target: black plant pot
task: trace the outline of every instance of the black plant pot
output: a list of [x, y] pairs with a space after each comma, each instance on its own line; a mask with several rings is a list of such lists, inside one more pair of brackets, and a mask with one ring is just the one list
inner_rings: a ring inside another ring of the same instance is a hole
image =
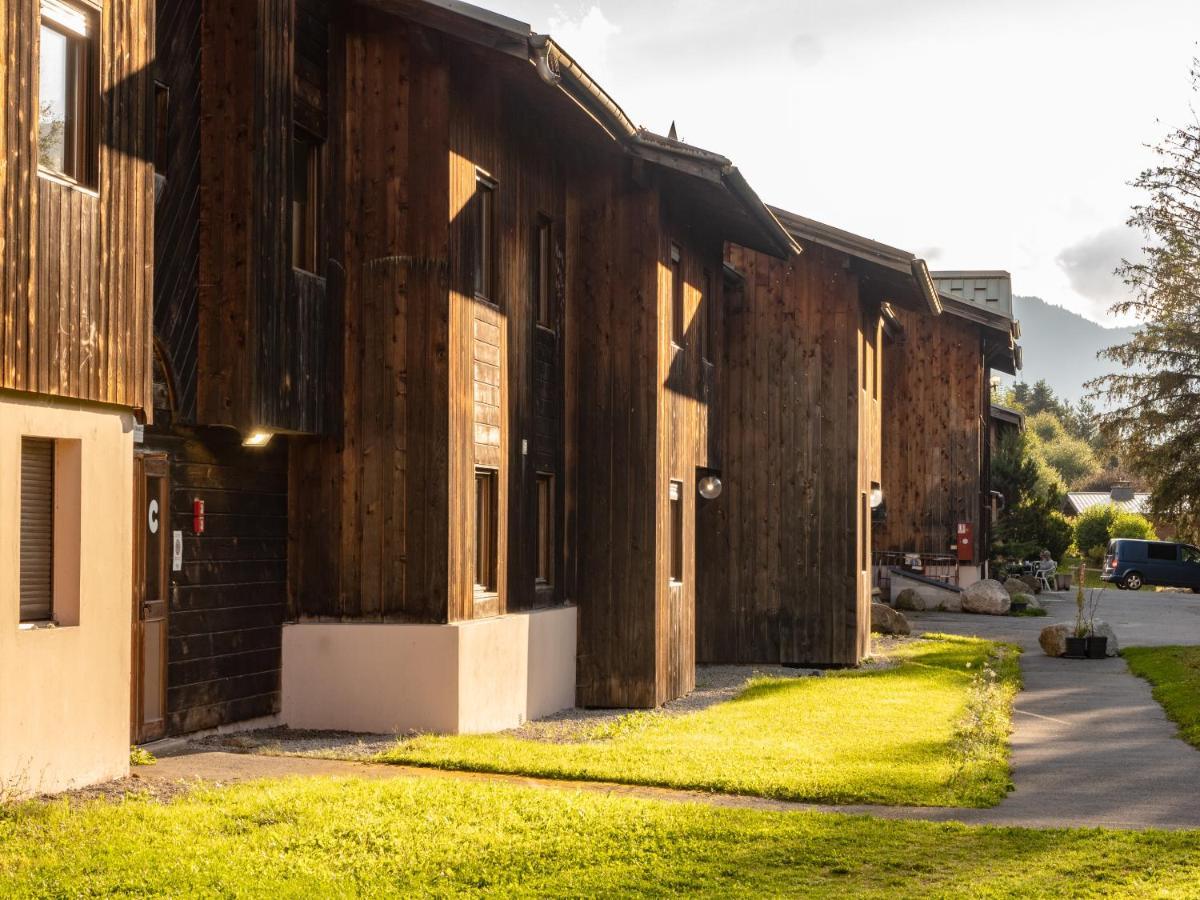
[[1085, 639], [1088, 659], [1103, 659], [1107, 658], [1107, 636], [1092, 636]]
[[1015, 613], [1025, 612], [1028, 608], [1028, 603], [1021, 601], [1013, 601], [1010, 608], [1010, 612]]
[[1065, 642], [1066, 646], [1064, 654], [1064, 658], [1077, 659], [1084, 659], [1088, 658], [1087, 638], [1079, 637], [1067, 637]]

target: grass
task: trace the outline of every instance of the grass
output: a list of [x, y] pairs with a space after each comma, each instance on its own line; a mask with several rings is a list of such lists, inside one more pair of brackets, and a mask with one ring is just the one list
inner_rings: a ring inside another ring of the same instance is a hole
[[1169, 718], [1179, 725], [1180, 738], [1200, 750], [1200, 647], [1168, 646], [1152, 648], [1128, 648], [1123, 653], [1132, 672], [1150, 682], [1155, 700], [1161, 704]]
[[735, 700], [684, 716], [635, 713], [573, 743], [538, 742], [509, 735], [465, 736], [420, 736], [404, 740], [381, 757], [383, 762], [440, 768], [670, 787], [839, 804], [856, 803], [953, 806], [989, 806], [998, 803], [1010, 788], [1007, 745], [1012, 699], [1020, 684], [1016, 649], [977, 639], [941, 635], [902, 644], [894, 667], [832, 673], [819, 678], [755, 679]]
[[588, 793], [413, 779], [387, 781], [297, 779], [198, 791], [165, 806], [144, 800], [70, 805], [66, 801], [0, 808], [0, 895], [13, 898], [85, 896], [186, 896], [242, 898], [464, 896], [785, 896], [881, 898], [907, 897], [1195, 897], [1200, 895], [1200, 834], [994, 829], [828, 815], [769, 813], [661, 803]]

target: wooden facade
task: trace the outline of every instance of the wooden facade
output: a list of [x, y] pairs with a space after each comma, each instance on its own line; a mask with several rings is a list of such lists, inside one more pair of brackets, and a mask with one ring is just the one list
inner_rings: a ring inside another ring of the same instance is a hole
[[39, 169], [38, 118], [39, 0], [6, 0], [0, 15], [0, 58], [5, 100], [0, 121], [0, 388], [129, 407], [150, 415], [153, 215], [153, 179], [150, 156], [154, 45], [154, 19], [151, 0], [105, 0], [98, 15], [97, 175], [94, 185], [80, 186]]
[[880, 479], [879, 414], [881, 323], [880, 299], [856, 272], [846, 254], [806, 240], [804, 255], [785, 262], [735, 246], [728, 260], [744, 280], [726, 311], [718, 464], [726, 487], [720, 499], [705, 502], [699, 539], [698, 657], [703, 662], [746, 662], [842, 666], [855, 665], [869, 651], [870, 555], [869, 508], [865, 504]]
[[886, 518], [875, 526], [875, 543], [880, 551], [955, 556], [958, 525], [969, 525], [975, 536], [976, 551], [967, 564], [981, 565], [987, 543], [989, 478], [988, 422], [990, 411], [990, 371], [985, 364], [980, 326], [950, 313], [934, 319], [901, 311], [897, 313], [903, 327], [903, 337], [889, 343], [885, 351], [889, 375], [884, 384], [883, 485], [887, 503]]

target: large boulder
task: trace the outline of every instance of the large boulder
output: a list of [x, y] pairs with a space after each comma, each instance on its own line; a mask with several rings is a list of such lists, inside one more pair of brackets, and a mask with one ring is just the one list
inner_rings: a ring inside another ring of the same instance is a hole
[[1003, 585], [1010, 595], [1015, 597], [1017, 595], [1029, 593], [1028, 587], [1025, 582], [1017, 578], [1010, 577], [1006, 579]]
[[989, 579], [985, 579], [973, 584], [962, 593], [962, 612], [1000, 616], [1009, 614], [1011, 606], [1011, 598], [1008, 592], [1000, 582]]
[[1042, 584], [1036, 576], [1032, 575], [1022, 575], [1019, 579], [1026, 587], [1026, 592], [1036, 594], [1042, 592]]
[[1094, 622], [1093, 635], [1107, 637], [1106, 655], [1109, 657], [1114, 657], [1119, 655], [1120, 650], [1116, 634], [1112, 627], [1107, 622], [1101, 621]]
[[940, 608], [935, 600], [912, 589], [905, 589], [898, 594], [894, 602], [897, 609], [909, 611], [927, 611]]
[[1066, 639], [1074, 634], [1073, 626], [1060, 623], [1043, 628], [1039, 636], [1039, 643], [1046, 655], [1053, 657], [1062, 657], [1066, 651]]
[[889, 635], [911, 635], [911, 626], [904, 615], [888, 606], [880, 603], [873, 603], [871, 608], [872, 618], [872, 631]]

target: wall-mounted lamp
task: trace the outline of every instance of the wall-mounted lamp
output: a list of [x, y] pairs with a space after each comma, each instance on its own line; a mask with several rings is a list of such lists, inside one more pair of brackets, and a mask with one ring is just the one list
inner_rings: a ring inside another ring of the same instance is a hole
[[702, 498], [706, 500], [714, 500], [720, 497], [723, 491], [723, 482], [717, 475], [709, 475], [701, 478], [698, 483], [698, 491]]
[[259, 448], [266, 447], [271, 441], [273, 437], [273, 433], [263, 430], [255, 430], [245, 437], [242, 443], [243, 447], [254, 448]]
[[882, 489], [877, 485], [873, 485], [870, 495], [870, 505], [872, 510], [877, 510], [884, 504], [884, 495]]

